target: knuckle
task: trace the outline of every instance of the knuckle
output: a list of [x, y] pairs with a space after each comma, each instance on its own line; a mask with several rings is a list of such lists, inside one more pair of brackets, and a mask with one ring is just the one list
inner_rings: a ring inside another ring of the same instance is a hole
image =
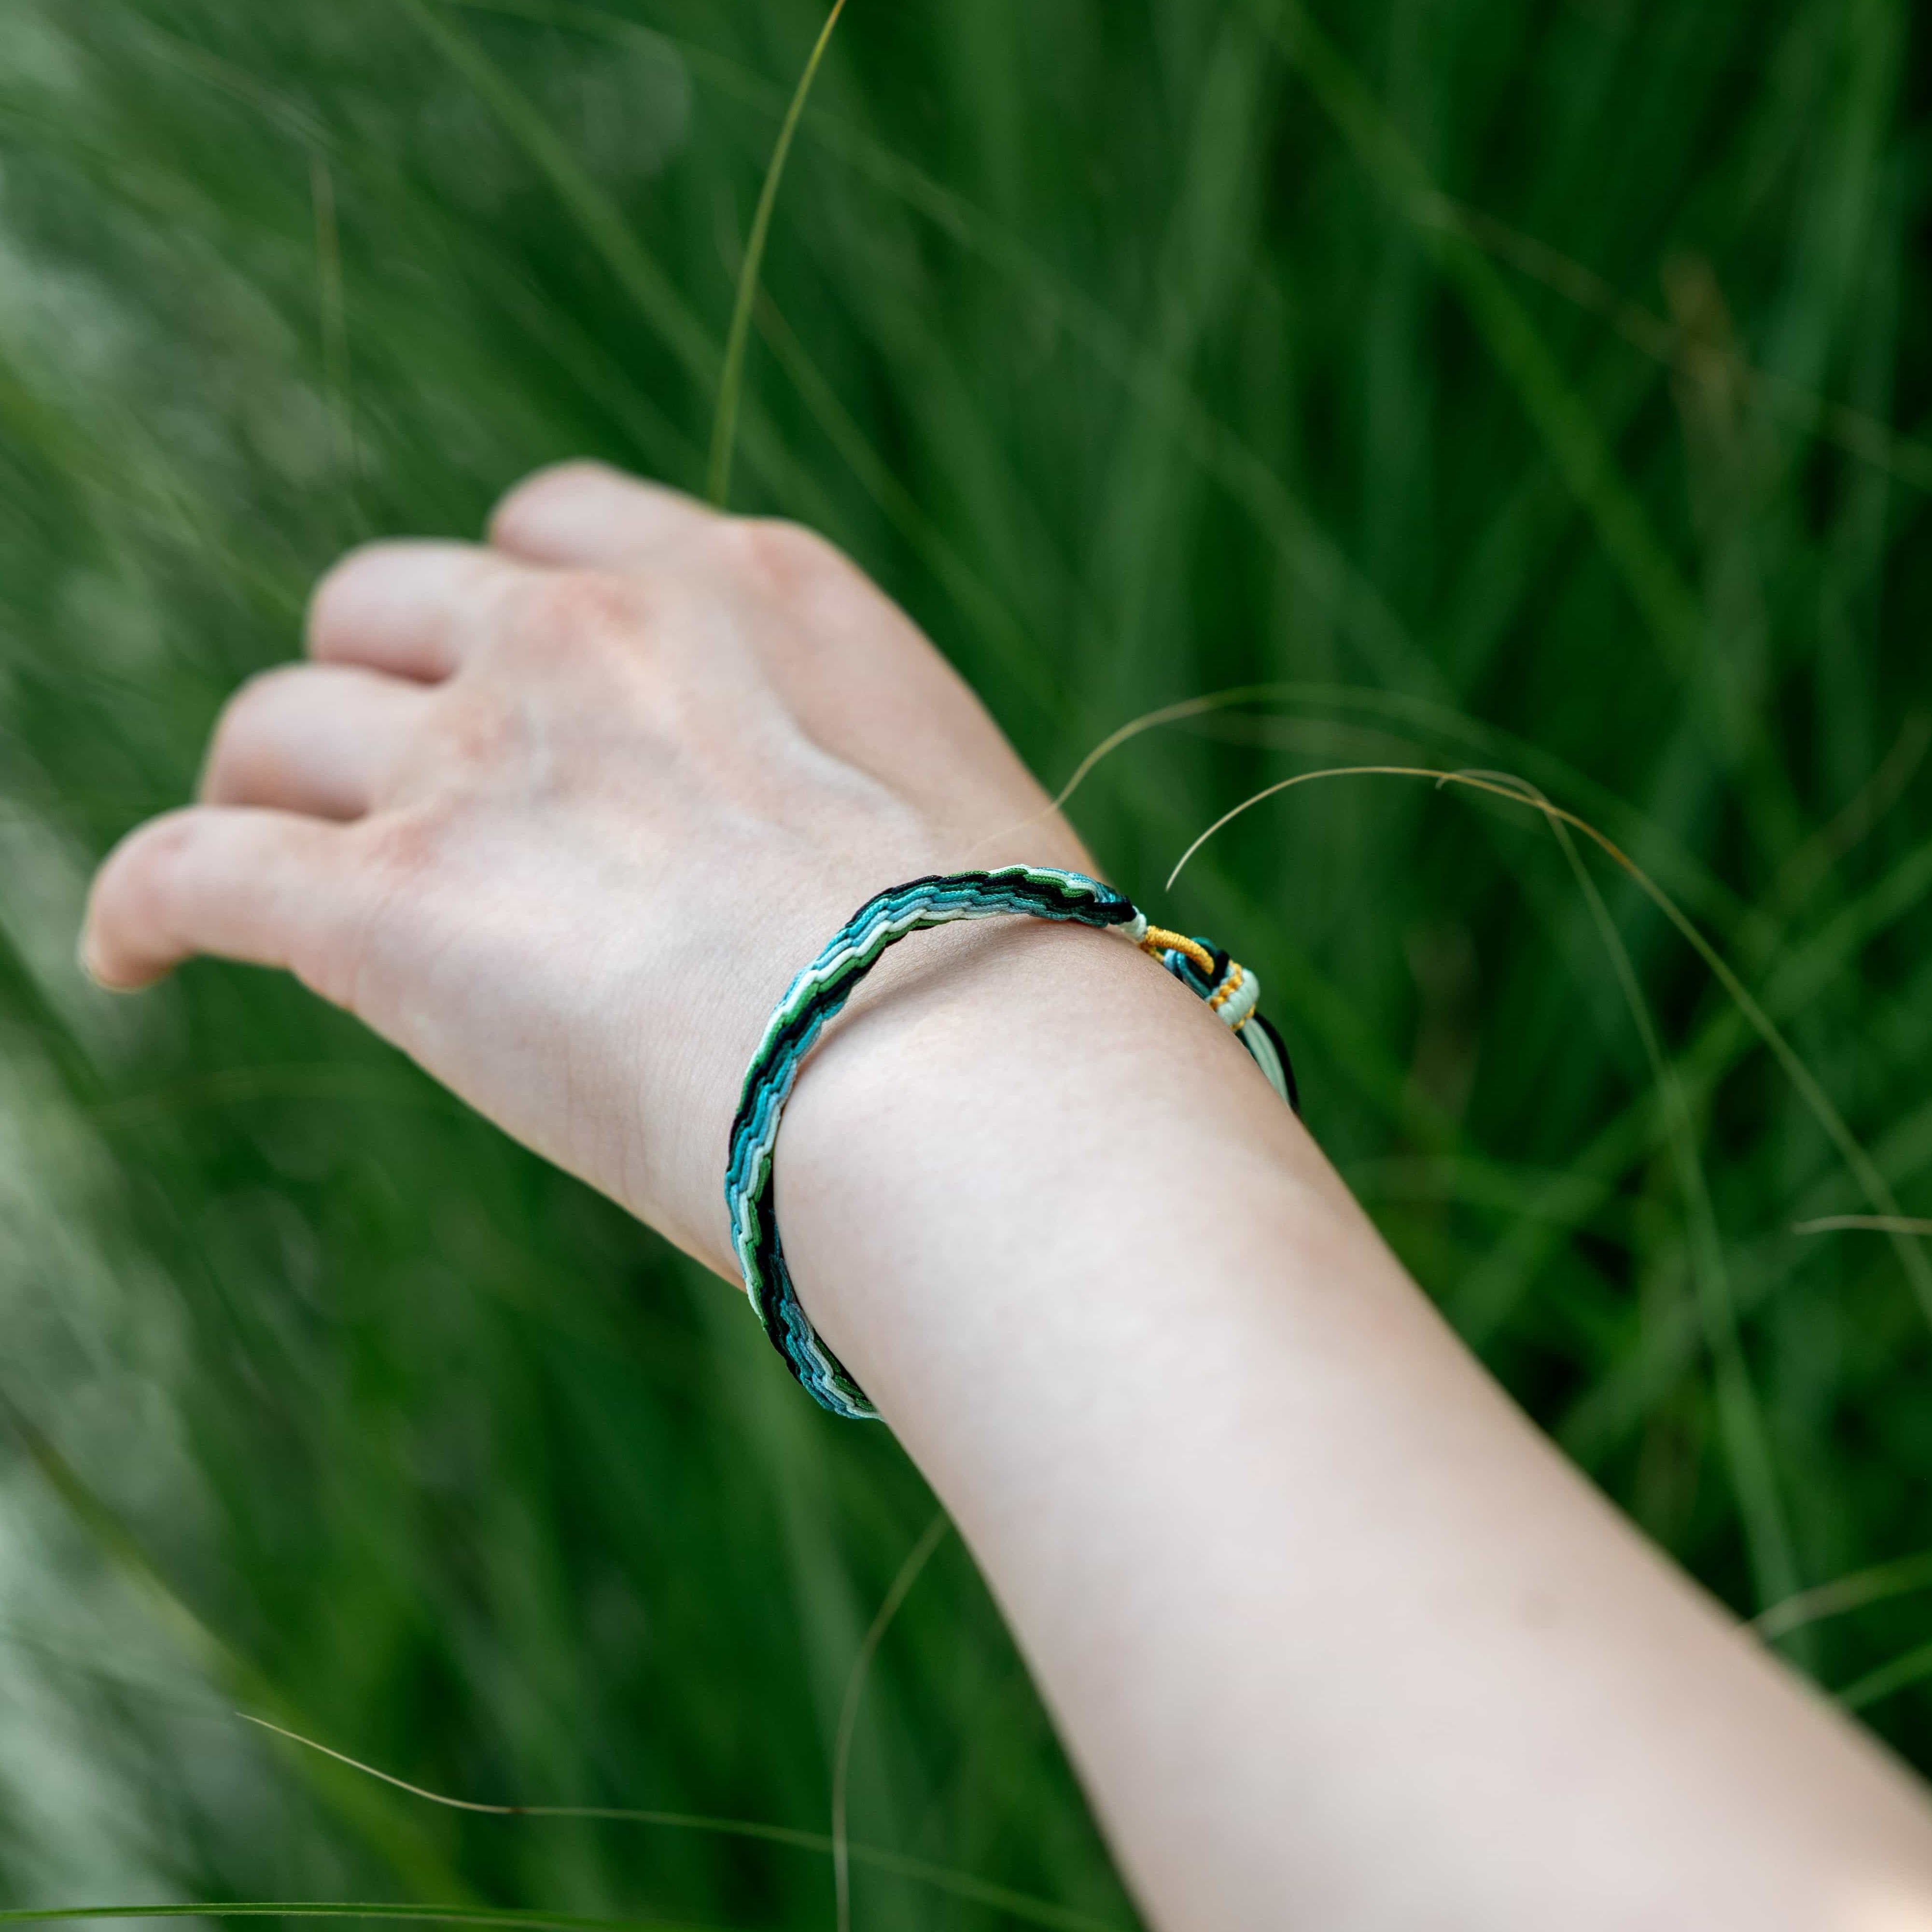
[[298, 664], [285, 662], [249, 674], [229, 697], [218, 720], [218, 728], [237, 722], [251, 722], [263, 712], [279, 708], [290, 688], [310, 676], [326, 676]]
[[250, 674], [227, 698], [214, 722], [204, 762], [199, 791], [205, 800], [219, 800], [230, 779], [247, 764], [264, 730], [281, 709], [290, 683], [304, 668], [285, 664]]
[[447, 903], [460, 814], [452, 800], [434, 798], [370, 818], [354, 827], [346, 851], [345, 877], [350, 880], [344, 916], [326, 932], [317, 932], [314, 952], [292, 964], [304, 981], [335, 1004], [380, 1024], [377, 1012], [386, 1004], [393, 1012], [398, 961], [422, 958], [423, 944], [432, 932], [437, 907]]
[[380, 904], [416, 892], [435, 874], [446, 854], [449, 832], [449, 814], [434, 803], [422, 803], [407, 811], [389, 813], [368, 820], [356, 830], [358, 868], [370, 887], [372, 902]]
[[335, 916], [325, 921], [303, 922], [293, 935], [286, 963], [298, 979], [322, 998], [379, 1027], [394, 1023], [394, 975], [382, 969], [404, 948], [446, 862], [449, 814], [433, 801], [377, 814], [346, 828], [338, 864], [340, 884]]
[[836, 547], [808, 527], [788, 519], [770, 518], [739, 518], [722, 520], [716, 537], [734, 562], [777, 590], [791, 590], [804, 584], [836, 574], [849, 566]]
[[513, 486], [499, 501], [488, 520], [488, 532], [490, 541], [514, 548], [520, 538], [549, 527], [587, 491], [607, 490], [616, 473], [608, 466], [592, 458], [572, 458], [539, 469]]
[[169, 812], [138, 829], [124, 843], [110, 863], [123, 883], [139, 889], [164, 889], [182, 871], [190, 859], [199, 820], [192, 807]]
[[346, 553], [320, 575], [310, 594], [304, 631], [311, 652], [325, 652], [330, 639], [340, 629], [340, 621], [371, 574], [381, 569], [402, 546], [398, 539], [376, 539], [360, 544]]
[[435, 716], [434, 738], [441, 762], [456, 774], [469, 774], [470, 780], [505, 764], [524, 736], [524, 710], [509, 695], [477, 684], [451, 692]]

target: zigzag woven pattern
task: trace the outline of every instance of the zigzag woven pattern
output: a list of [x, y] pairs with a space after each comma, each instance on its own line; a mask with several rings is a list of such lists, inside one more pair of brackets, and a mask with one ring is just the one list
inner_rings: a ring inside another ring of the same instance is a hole
[[770, 1020], [746, 1076], [730, 1138], [725, 1190], [734, 1243], [748, 1295], [767, 1335], [801, 1383], [824, 1407], [850, 1419], [874, 1419], [878, 1412], [848, 1371], [817, 1334], [795, 1294], [776, 1221], [772, 1157], [782, 1114], [806, 1054], [886, 950], [910, 932], [958, 920], [1016, 914], [1101, 928], [1120, 928], [1203, 998], [1234, 1032], [1284, 1100], [1295, 1105], [1292, 1075], [1279, 1038], [1254, 1010], [1260, 989], [1256, 977], [1205, 942], [1152, 929], [1132, 902], [1112, 887], [1080, 874], [1055, 868], [1016, 866], [915, 879], [869, 899], [793, 982]]

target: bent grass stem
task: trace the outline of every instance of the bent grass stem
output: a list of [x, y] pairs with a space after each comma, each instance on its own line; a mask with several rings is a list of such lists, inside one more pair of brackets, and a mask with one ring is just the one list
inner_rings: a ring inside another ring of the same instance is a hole
[[[495, 1816], [633, 1823], [744, 1838], [823, 1855], [834, 1854], [837, 1840], [824, 1834], [757, 1822], [632, 1808], [502, 1804], [460, 1798], [414, 1784], [289, 1729], [247, 1712], [236, 1712], [244, 1720], [424, 1802], [458, 1811]], [[848, 1859], [1004, 1912], [1012, 1918], [1059, 1932], [1118, 1932], [1111, 1924], [982, 1879], [878, 1847], [848, 1843], [843, 1854]], [[895, 1585], [868, 1637], [847, 1695], [848, 1712], [856, 1711], [856, 1688], [862, 1683], [862, 1667], [939, 1539], [947, 1521], [943, 1516], [925, 1533]], [[532, 1924], [560, 1923], [547, 1918]], [[848, 1735], [842, 1718], [842, 1738]]]
[[943, 1510], [936, 1516], [906, 1557], [862, 1644], [849, 1678], [842, 1704], [835, 1748], [832, 1810], [832, 1850], [834, 1866], [838, 1932], [850, 1932], [850, 1862], [851, 1850], [848, 1832], [848, 1768], [860, 1701], [872, 1663], [887, 1630], [909, 1592], [950, 1528], [950, 1520]]
[[[1170, 872], [1165, 884], [1170, 891], [1182, 872], [1208, 842], [1234, 820], [1269, 798], [1318, 780], [1350, 776], [1390, 776], [1430, 780], [1438, 786], [1456, 785], [1526, 806], [1585, 835], [1628, 874], [1697, 953], [1760, 1040], [1768, 1048], [1807, 1109], [1825, 1132], [1879, 1219], [1892, 1224], [1905, 1219], [1890, 1186], [1807, 1064], [1725, 959], [1667, 893], [1606, 836], [1580, 817], [1508, 784], [1478, 774], [1390, 764], [1336, 767], [1295, 775], [1264, 788], [1226, 812], [1191, 843]], [[1889, 1227], [1894, 1250], [1929, 1322], [1932, 1322], [1932, 1263], [1907, 1234]]]

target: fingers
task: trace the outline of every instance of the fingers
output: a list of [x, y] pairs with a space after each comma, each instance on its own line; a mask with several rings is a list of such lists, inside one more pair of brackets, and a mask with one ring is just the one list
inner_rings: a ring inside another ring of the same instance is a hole
[[266, 965], [294, 968], [329, 998], [342, 996], [327, 983], [328, 937], [344, 923], [349, 882], [345, 843], [352, 834], [321, 820], [270, 811], [197, 806], [150, 821], [127, 837], [110, 856], [94, 880], [81, 943], [80, 961], [92, 976], [106, 986], [128, 991], [153, 982], [192, 954], [209, 953]]
[[567, 566], [617, 568], [698, 538], [719, 523], [718, 513], [681, 492], [636, 478], [596, 461], [575, 461], [541, 470], [517, 486], [499, 505], [490, 521], [489, 541], [500, 550], [533, 562]]
[[490, 520], [491, 547], [440, 541], [373, 542], [352, 552], [322, 578], [312, 598], [308, 626], [309, 654], [322, 662], [352, 664], [426, 683], [449, 678], [491, 634], [505, 593], [541, 574], [540, 566], [619, 568], [693, 541], [720, 524], [717, 514], [680, 492], [628, 477], [602, 464], [579, 461], [538, 472], [506, 497]]
[[202, 802], [215, 805], [264, 806], [344, 821], [363, 816], [377, 802], [386, 782], [400, 766], [436, 699], [425, 686], [350, 664], [285, 666], [250, 680], [229, 701], [216, 729], [199, 789]]
[[491, 632], [498, 603], [508, 590], [530, 579], [528, 567], [481, 546], [441, 540], [372, 542], [352, 551], [322, 578], [311, 598], [308, 629], [309, 654], [324, 663], [353, 664], [396, 676], [432, 682], [448, 677]]

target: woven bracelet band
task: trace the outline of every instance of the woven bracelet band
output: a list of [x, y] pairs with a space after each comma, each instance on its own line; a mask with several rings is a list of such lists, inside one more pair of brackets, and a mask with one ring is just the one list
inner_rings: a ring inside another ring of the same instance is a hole
[[883, 891], [866, 902], [794, 980], [772, 1015], [746, 1072], [730, 1134], [725, 1189], [733, 1240], [748, 1296], [766, 1334], [797, 1379], [824, 1407], [850, 1419], [875, 1418], [878, 1412], [848, 1370], [817, 1334], [795, 1294], [776, 1224], [772, 1156], [783, 1108], [810, 1048], [889, 947], [913, 932], [961, 920], [1013, 914], [1100, 928], [1118, 928], [1198, 994], [1236, 1034], [1283, 1100], [1299, 1111], [1292, 1069], [1281, 1039], [1257, 1012], [1258, 979], [1208, 943], [1151, 927], [1130, 900], [1106, 885], [1080, 874], [1054, 868], [1013, 866], [924, 878]]

